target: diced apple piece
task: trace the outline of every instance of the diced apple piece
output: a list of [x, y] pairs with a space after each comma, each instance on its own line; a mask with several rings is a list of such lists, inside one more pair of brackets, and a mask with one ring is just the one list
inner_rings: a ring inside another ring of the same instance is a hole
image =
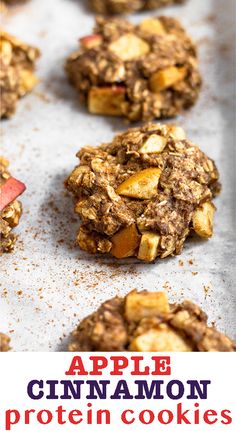
[[26, 70], [20, 70], [20, 91], [21, 95], [23, 95], [27, 92], [31, 91], [35, 86], [38, 82], [38, 78], [34, 75], [32, 71], [24, 69]]
[[122, 60], [125, 61], [129, 61], [137, 58], [142, 56], [146, 54], [150, 51], [150, 47], [149, 44], [142, 39], [133, 34], [129, 33], [127, 33], [116, 40], [110, 44], [109, 49], [109, 50]]
[[141, 23], [139, 26], [140, 30], [141, 30], [147, 33], [157, 35], [162, 35], [166, 33], [165, 29], [163, 25], [159, 19], [155, 18], [148, 18], [141, 22]]
[[165, 324], [161, 324], [159, 328], [151, 329], [133, 340], [129, 348], [130, 351], [149, 352], [186, 352], [193, 351], [192, 346], [180, 335], [174, 330], [170, 328]]
[[89, 93], [88, 100], [88, 108], [90, 113], [95, 114], [99, 114], [115, 116], [119, 116], [123, 115], [121, 106], [125, 100], [126, 87], [122, 86], [113, 86], [111, 87], [92, 87]]
[[149, 317], [154, 317], [160, 314], [167, 313], [170, 311], [169, 307], [168, 298], [165, 292], [138, 292], [135, 290], [127, 295], [125, 305], [125, 316], [128, 321], [133, 321], [137, 322], [144, 318]]
[[194, 230], [200, 237], [207, 238], [211, 237], [213, 233], [213, 221], [214, 217], [215, 209], [214, 205], [210, 202], [205, 202], [199, 207], [195, 210], [193, 216], [192, 220], [193, 224], [193, 228]]
[[157, 188], [161, 172], [162, 171], [158, 168], [148, 168], [136, 173], [130, 177], [121, 184], [119, 186], [116, 191], [120, 195], [121, 195], [133, 198], [142, 199], [149, 199], [153, 197], [157, 194]]
[[5, 158], [2, 156], [0, 156], [0, 164], [2, 164], [6, 169], [9, 165], [9, 161]]
[[151, 91], [155, 93], [158, 93], [172, 86], [185, 78], [186, 74], [186, 68], [184, 67], [180, 67], [178, 68], [173, 66], [156, 72], [150, 77], [149, 83]]
[[140, 241], [140, 236], [135, 225], [134, 224], [122, 229], [118, 232], [111, 238], [112, 245], [111, 254], [117, 258], [124, 258], [129, 257], [134, 255], [137, 248], [138, 248]]
[[1, 40], [0, 43], [0, 51], [3, 63], [7, 65], [9, 65], [12, 58], [12, 46], [10, 42], [3, 40]]
[[166, 145], [167, 141], [167, 139], [166, 138], [159, 135], [153, 134], [148, 137], [148, 138], [142, 146], [139, 151], [139, 152], [143, 154], [156, 153], [161, 153], [164, 149]]
[[0, 188], [0, 211], [1, 211], [6, 207], [20, 195], [25, 191], [26, 187], [23, 183], [12, 177], [10, 177]]
[[80, 38], [80, 43], [82, 48], [87, 49], [91, 49], [96, 47], [100, 45], [102, 41], [102, 36], [98, 34], [91, 34], [93, 35], [88, 35], [84, 37]]
[[179, 140], [183, 140], [186, 139], [186, 135], [184, 129], [180, 127], [176, 126], [169, 126], [168, 128], [168, 132], [170, 136], [171, 136], [175, 139]]
[[160, 235], [150, 232], [144, 232], [142, 236], [138, 254], [138, 259], [146, 261], [154, 261], [157, 256], [158, 252], [158, 248], [160, 241]]

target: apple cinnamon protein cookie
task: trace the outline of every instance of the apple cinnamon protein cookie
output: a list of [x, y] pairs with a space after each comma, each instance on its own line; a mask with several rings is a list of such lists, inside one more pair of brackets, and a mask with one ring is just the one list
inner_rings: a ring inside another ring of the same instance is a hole
[[10, 252], [13, 250], [16, 239], [16, 235], [12, 233], [13, 228], [17, 226], [19, 222], [22, 212], [22, 206], [20, 202], [16, 198], [24, 192], [26, 188], [24, 184], [18, 180], [12, 177], [7, 170], [8, 164], [7, 160], [0, 156], [0, 255], [4, 252]]
[[108, 20], [102, 17], [98, 17], [93, 35], [83, 37], [80, 41], [80, 49], [71, 55], [67, 61], [66, 68], [69, 79], [76, 89], [87, 106], [90, 113], [115, 116], [125, 116], [129, 121], [150, 120], [155, 118], [174, 117], [183, 110], [189, 108], [196, 102], [201, 86], [201, 79], [199, 71], [195, 45], [177, 20], [173, 18], [163, 17], [146, 19], [138, 25], [134, 25], [125, 20], [113, 19]]
[[76, 155], [80, 158], [80, 164], [73, 171], [66, 182], [66, 186], [75, 195], [75, 210], [82, 222], [76, 241], [82, 249], [91, 253], [110, 253], [117, 258], [134, 256], [149, 263], [159, 257], [163, 258], [181, 253], [185, 240], [191, 231], [203, 238], [211, 238], [213, 231], [213, 218], [215, 210], [212, 199], [220, 190], [216, 165], [195, 145], [186, 139], [183, 128], [167, 125], [149, 124], [139, 128], [131, 128], [126, 132], [115, 136], [112, 142], [98, 147], [84, 147]]
[[0, 352], [6, 352], [10, 350], [10, 345], [9, 347], [10, 339], [10, 338], [4, 334], [2, 333], [0, 333]]
[[103, 14], [125, 14], [134, 12], [142, 10], [150, 10], [155, 9], [166, 6], [176, 4], [180, 4], [185, 2], [185, 0], [128, 0], [130, 1], [124, 0], [90, 0], [91, 7], [96, 13]]
[[0, 79], [1, 101], [0, 117], [9, 117], [14, 114], [16, 107], [17, 101], [27, 93], [31, 91], [38, 81], [34, 74], [35, 62], [41, 52], [36, 48], [30, 46], [23, 43], [16, 38], [4, 32], [1, 32], [0, 57]]
[[196, 305], [188, 300], [180, 304], [169, 304], [167, 296], [164, 292], [138, 292], [134, 290], [124, 298], [116, 297], [107, 301], [94, 313], [83, 320], [72, 334], [69, 351], [128, 351], [151, 352], [168, 352], [173, 351], [187, 352], [191, 351], [212, 352], [232, 352], [236, 350], [236, 344], [226, 336], [220, 333], [215, 327], [207, 325], [207, 315]]

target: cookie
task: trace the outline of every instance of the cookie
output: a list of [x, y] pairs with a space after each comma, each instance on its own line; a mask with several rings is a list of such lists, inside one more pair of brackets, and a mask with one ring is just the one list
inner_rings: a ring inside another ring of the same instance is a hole
[[22, 205], [16, 198], [24, 192], [26, 188], [24, 184], [11, 176], [7, 169], [8, 165], [8, 161], [2, 157], [0, 157], [0, 255], [4, 252], [10, 252], [14, 249], [14, 245], [16, 241], [16, 235], [12, 231], [19, 223], [20, 218], [22, 214]]
[[181, 25], [176, 19], [167, 17], [147, 18], [138, 25], [134, 25], [125, 20], [97, 17], [94, 34], [83, 37], [80, 41], [80, 49], [71, 55], [66, 63], [66, 70], [70, 81], [74, 86], [87, 106], [90, 113], [112, 116], [123, 116], [130, 121], [149, 120], [160, 118], [174, 117], [182, 111], [194, 105], [198, 97], [201, 85], [201, 79], [198, 66], [196, 47]]
[[187, 236], [192, 232], [206, 239], [211, 237], [213, 232], [213, 220], [215, 209], [211, 199], [220, 191], [219, 176], [215, 163], [209, 158], [195, 145], [187, 140], [183, 129], [177, 126], [149, 124], [139, 128], [132, 128], [114, 138], [112, 142], [98, 147], [84, 147], [77, 154], [81, 162], [73, 171], [66, 182], [66, 187], [75, 195], [75, 210], [82, 222], [76, 241], [82, 249], [90, 253], [110, 253], [117, 258], [123, 258], [134, 256], [141, 260], [149, 262], [153, 261], [158, 257], [164, 258], [170, 255], [180, 254]]
[[185, 3], [185, 0], [128, 0], [130, 1], [124, 0], [90, 0], [91, 7], [96, 13], [103, 14], [125, 14], [134, 12], [142, 10], [150, 10], [155, 9], [169, 5]]
[[36, 48], [30, 46], [23, 43], [16, 38], [4, 32], [1, 32], [0, 57], [0, 73], [1, 99], [0, 118], [4, 117], [7, 118], [12, 116], [15, 111], [18, 99], [19, 99], [32, 90], [38, 81], [34, 74], [35, 62], [41, 52]]
[[0, 333], [0, 352], [6, 352], [10, 350], [9, 341], [10, 343], [10, 338], [4, 334], [2, 333]]
[[24, 3], [28, 0], [0, 0], [3, 1], [4, 3], [11, 4]]
[[103, 303], [98, 310], [83, 320], [72, 334], [69, 351], [128, 351], [151, 352], [187, 352], [191, 351], [212, 352], [229, 352], [236, 351], [236, 344], [214, 327], [207, 324], [207, 316], [199, 306], [187, 300], [180, 304], [169, 304], [167, 295], [163, 292], [138, 292], [134, 290], [124, 298], [116, 297]]

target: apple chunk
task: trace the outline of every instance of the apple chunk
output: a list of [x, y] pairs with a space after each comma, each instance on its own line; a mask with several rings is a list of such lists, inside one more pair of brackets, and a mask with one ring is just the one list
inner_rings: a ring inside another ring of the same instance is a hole
[[99, 114], [115, 116], [122, 116], [122, 105], [125, 100], [126, 89], [125, 86], [113, 86], [111, 87], [92, 87], [89, 93], [88, 98], [88, 108], [90, 113], [95, 114]]
[[1, 40], [0, 41], [0, 48], [1, 58], [4, 64], [9, 65], [11, 61], [12, 57], [12, 48], [13, 50], [11, 43], [3, 39]]
[[182, 140], [186, 139], [186, 134], [183, 128], [178, 126], [173, 126], [175, 125], [168, 127], [168, 134], [172, 137], [177, 140]]
[[151, 91], [155, 93], [157, 93], [166, 89], [172, 86], [181, 81], [185, 78], [187, 72], [185, 67], [180, 67], [178, 68], [173, 66], [162, 70], [155, 72], [150, 78], [149, 82]]
[[215, 209], [214, 205], [210, 202], [205, 202], [199, 207], [194, 211], [193, 218], [192, 217], [193, 227], [194, 231], [201, 237], [205, 238], [209, 238], [212, 236], [213, 232], [213, 221], [214, 217]]
[[158, 248], [160, 241], [160, 235], [157, 234], [152, 232], [144, 232], [142, 236], [138, 254], [138, 258], [142, 260], [151, 262], [152, 261], [157, 257], [158, 252]]
[[134, 174], [122, 183], [118, 187], [116, 191], [117, 194], [133, 198], [142, 199], [149, 199], [153, 197], [157, 194], [157, 188], [161, 172], [160, 168], [148, 168]]
[[148, 18], [141, 22], [141, 23], [139, 26], [140, 30], [141, 30], [149, 34], [160, 35], [162, 35], [166, 33], [165, 29], [163, 25], [158, 18]]
[[140, 57], [146, 54], [150, 51], [150, 47], [149, 44], [142, 39], [133, 34], [129, 33], [127, 33], [116, 40], [110, 44], [109, 49], [113, 54], [114, 54], [120, 59], [124, 61], [129, 61]]
[[157, 153], [161, 153], [164, 149], [166, 145], [167, 141], [167, 139], [166, 138], [159, 135], [153, 134], [148, 137], [148, 138], [144, 143], [140, 149], [139, 152], [142, 154]]
[[159, 328], [151, 329], [139, 336], [134, 339], [130, 345], [129, 350], [133, 351], [146, 352], [188, 352], [193, 350], [191, 345], [176, 331], [170, 328], [166, 324], [162, 324]]
[[1, 211], [5, 208], [11, 203], [20, 195], [25, 191], [26, 187], [23, 183], [16, 179], [12, 177], [10, 177], [0, 188], [0, 211]]
[[111, 252], [113, 256], [117, 257], [118, 258], [124, 258], [129, 257], [134, 255], [137, 248], [138, 248], [140, 241], [140, 236], [135, 225], [134, 224], [122, 229], [118, 232], [111, 238], [112, 246]]
[[98, 34], [91, 34], [93, 35], [88, 35], [84, 37], [80, 38], [80, 43], [82, 48], [87, 49], [91, 49], [96, 47], [100, 45], [102, 41], [102, 36]]
[[135, 290], [127, 295], [125, 305], [125, 316], [128, 321], [133, 321], [138, 322], [144, 318], [148, 318], [155, 317], [161, 314], [170, 312], [168, 298], [165, 292], [148, 292], [144, 291], [142, 292], [138, 292]]
[[32, 71], [24, 69], [19, 71], [20, 79], [20, 85], [19, 89], [20, 93], [22, 96], [29, 92], [35, 87], [38, 82], [38, 78], [34, 75]]

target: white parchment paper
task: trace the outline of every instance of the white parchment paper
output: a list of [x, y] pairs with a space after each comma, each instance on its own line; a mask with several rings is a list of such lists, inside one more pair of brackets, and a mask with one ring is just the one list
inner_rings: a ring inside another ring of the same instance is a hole
[[[132, 288], [166, 289], [172, 301], [180, 301], [186, 297], [200, 304], [221, 330], [236, 338], [235, 244], [235, 100], [235, 58], [233, 48], [235, 37], [235, 0], [189, 0], [185, 6], [166, 8], [157, 13], [179, 17], [199, 45], [200, 61], [204, 84], [200, 99], [194, 108], [175, 120], [186, 129], [188, 136], [215, 160], [220, 171], [223, 188], [221, 195], [216, 199], [217, 210], [215, 225], [215, 234], [210, 241], [188, 241], [181, 256], [167, 259], [150, 265], [128, 261], [121, 263], [111, 258], [89, 256], [73, 246], [79, 220], [74, 216], [72, 200], [63, 187], [63, 181], [76, 163], [75, 154], [81, 146], [110, 141], [115, 133], [126, 128], [122, 120], [92, 116], [82, 107], [74, 90], [67, 82], [63, 68], [64, 60], [77, 46], [78, 38], [91, 32], [95, 16], [86, 8], [86, 1], [72, 0], [32, 0], [25, 4], [13, 8], [1, 20], [5, 29], [27, 42], [37, 46], [43, 51], [36, 70], [41, 82], [33, 93], [19, 102], [16, 115], [10, 120], [1, 123], [1, 153], [10, 160], [12, 174], [27, 184], [27, 190], [21, 199], [24, 206], [24, 214], [17, 229], [19, 239], [14, 254], [5, 255], [1, 258], [0, 311], [0, 331], [10, 334], [14, 351], [59, 351], [65, 349], [68, 335], [79, 320], [93, 311], [103, 301], [117, 294], [124, 295]], [[149, 13], [140, 13], [129, 17], [136, 23]]]

